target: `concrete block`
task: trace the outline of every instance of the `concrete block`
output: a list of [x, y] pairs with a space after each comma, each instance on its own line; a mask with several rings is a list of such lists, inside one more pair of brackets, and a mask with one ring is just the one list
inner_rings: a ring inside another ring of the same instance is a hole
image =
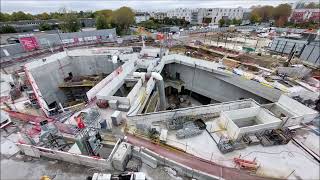
[[119, 105], [118, 106], [118, 110], [121, 111], [125, 111], [125, 112], [129, 111], [130, 107], [130, 105], [121, 104]]
[[141, 155], [142, 162], [148, 165], [153, 168], [156, 168], [157, 166], [157, 159], [156, 159], [153, 157], [143, 152], [140, 153]]
[[116, 100], [110, 100], [108, 101], [110, 108], [111, 108], [115, 110], [119, 109], [118, 108], [118, 101]]
[[112, 123], [115, 127], [116, 126], [120, 125], [122, 120], [122, 116], [120, 111], [116, 111], [111, 115]]
[[112, 160], [112, 164], [115, 169], [123, 171], [125, 170], [125, 167], [130, 158], [132, 153], [131, 152], [131, 144], [123, 142], [119, 145], [119, 146], [115, 153], [114, 154]]

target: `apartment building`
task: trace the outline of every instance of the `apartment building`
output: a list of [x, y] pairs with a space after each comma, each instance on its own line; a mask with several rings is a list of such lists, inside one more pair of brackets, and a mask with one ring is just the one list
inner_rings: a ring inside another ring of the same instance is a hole
[[309, 22], [311, 21], [315, 22], [319, 22], [320, 20], [320, 9], [294, 9], [292, 12], [290, 17], [289, 18], [290, 21], [297, 23]]
[[167, 12], [150, 12], [150, 17], [155, 18], [153, 19], [163, 20], [166, 16], [167, 18]]
[[185, 20], [190, 22], [194, 21], [193, 17], [197, 14], [198, 10], [198, 9], [179, 8], [176, 9], [172, 10], [171, 10], [167, 12], [167, 16], [170, 18], [174, 18], [185, 19]]
[[167, 16], [171, 18], [179, 18], [184, 19], [192, 24], [201, 24], [210, 22], [213, 24], [218, 24], [220, 19], [243, 19], [244, 14], [249, 12], [249, 9], [239, 7], [237, 8], [200, 8], [196, 9], [178, 8], [167, 12]]
[[136, 12], [135, 15], [135, 19], [136, 23], [140, 23], [140, 22], [149, 20], [150, 18], [150, 14], [147, 12]]

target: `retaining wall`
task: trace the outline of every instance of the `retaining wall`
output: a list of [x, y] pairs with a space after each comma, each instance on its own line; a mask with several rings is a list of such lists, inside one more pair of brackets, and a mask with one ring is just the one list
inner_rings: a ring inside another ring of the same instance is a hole
[[24, 152], [26, 155], [39, 158], [40, 157], [45, 157], [50, 158], [77, 164], [91, 167], [104, 169], [107, 170], [112, 170], [111, 161], [109, 160], [104, 159], [100, 158], [96, 158], [88, 156], [80, 155], [56, 150], [52, 150], [47, 148], [32, 146], [33, 145], [22, 144], [18, 143], [17, 145], [23, 153]]

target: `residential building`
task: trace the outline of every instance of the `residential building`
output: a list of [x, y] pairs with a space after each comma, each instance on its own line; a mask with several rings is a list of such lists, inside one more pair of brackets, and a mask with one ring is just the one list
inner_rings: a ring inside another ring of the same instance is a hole
[[167, 16], [170, 18], [174, 18], [183, 19], [190, 22], [194, 21], [196, 19], [194, 19], [197, 15], [198, 10], [196, 9], [180, 8], [176, 8], [178, 9], [171, 10], [167, 12]]
[[314, 22], [319, 22], [320, 20], [320, 9], [294, 9], [290, 17], [289, 16], [289, 21], [295, 22], [296, 23], [309, 22], [313, 21]]
[[135, 19], [136, 23], [138, 23], [149, 20], [150, 18], [150, 14], [147, 12], [136, 12], [135, 15]]
[[167, 12], [167, 16], [171, 18], [179, 18], [184, 19], [192, 24], [200, 24], [207, 23], [218, 24], [220, 19], [243, 19], [244, 15], [248, 14], [249, 13], [249, 9], [239, 7], [237, 8], [200, 8], [196, 9], [178, 8]]
[[151, 17], [155, 19], [162, 20], [166, 17], [167, 17], [167, 13], [165, 12], [151, 12], [150, 14], [150, 18]]

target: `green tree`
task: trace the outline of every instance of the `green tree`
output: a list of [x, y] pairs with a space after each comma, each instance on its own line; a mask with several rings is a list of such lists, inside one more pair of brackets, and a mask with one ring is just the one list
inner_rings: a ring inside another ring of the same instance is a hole
[[2, 26], [0, 29], [0, 33], [2, 34], [7, 33], [16, 33], [16, 31], [14, 27], [13, 26], [5, 25], [6, 26]]
[[62, 9], [61, 11], [63, 15], [60, 19], [63, 22], [60, 24], [60, 28], [61, 28], [63, 32], [76, 32], [80, 30], [80, 23], [75, 12], [67, 12], [67, 10], [66, 9]]
[[37, 17], [38, 19], [43, 20], [47, 20], [51, 18], [49, 14], [45, 12], [44, 13], [38, 14]]
[[105, 29], [109, 28], [108, 23], [106, 17], [100, 14], [96, 17], [96, 28], [99, 29]]
[[130, 25], [134, 24], [135, 20], [135, 15], [133, 11], [128, 7], [121, 7], [112, 13], [112, 22], [116, 27], [119, 34], [122, 34], [128, 32]]
[[219, 26], [221, 27], [225, 24], [225, 20], [223, 18], [219, 20]]
[[5, 13], [1, 13], [0, 11], [0, 22], [4, 22], [11, 21], [11, 17], [10, 14]]
[[39, 27], [40, 32], [41, 31], [45, 31], [52, 30], [53, 29], [52, 25], [51, 25], [47, 23], [41, 23]]
[[257, 23], [261, 22], [261, 18], [262, 19], [257, 12], [252, 12], [250, 16], [250, 22], [253, 23]]
[[32, 20], [33, 18], [34, 17], [30, 14], [25, 14], [24, 12], [20, 11], [16, 12], [13, 12], [11, 16], [13, 21], [26, 20]]
[[53, 19], [61, 19], [63, 15], [62, 13], [56, 12], [52, 12], [51, 14], [50, 12], [50, 17]]
[[230, 19], [226, 19], [225, 22], [225, 23], [227, 26], [231, 25], [232, 21]]

